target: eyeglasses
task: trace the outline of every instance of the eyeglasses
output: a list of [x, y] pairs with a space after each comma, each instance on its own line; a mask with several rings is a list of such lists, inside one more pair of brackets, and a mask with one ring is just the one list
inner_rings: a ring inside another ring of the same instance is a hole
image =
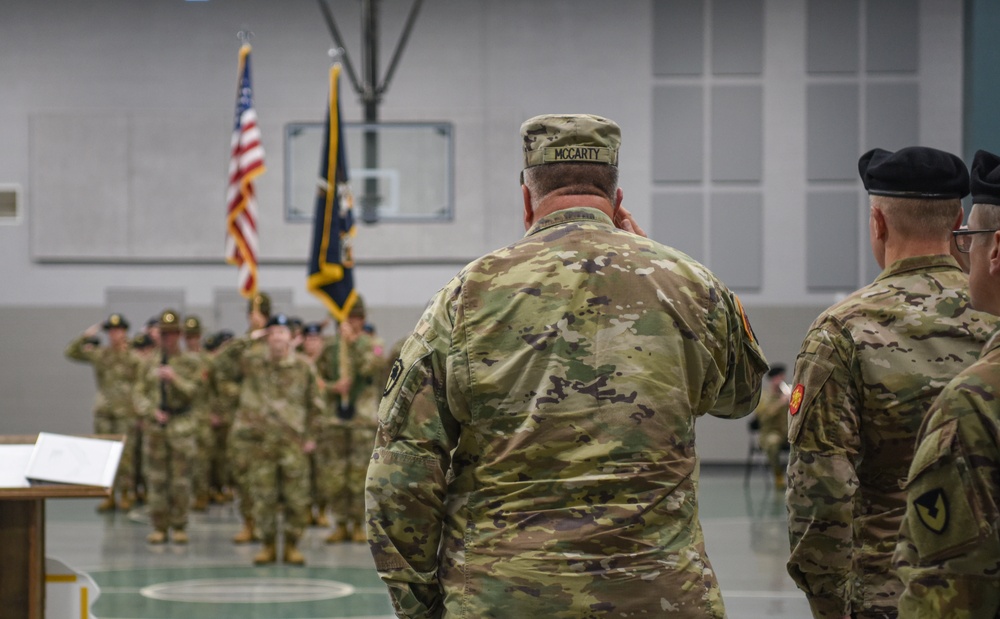
[[956, 245], [959, 251], [963, 253], [969, 253], [972, 245], [972, 235], [986, 233], [994, 233], [1000, 230], [1000, 229], [977, 229], [973, 230], [965, 229], [951, 231]]

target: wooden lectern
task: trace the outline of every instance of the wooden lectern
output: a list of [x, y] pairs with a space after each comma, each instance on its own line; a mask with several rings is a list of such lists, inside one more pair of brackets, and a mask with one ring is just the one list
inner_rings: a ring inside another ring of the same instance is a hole
[[[43, 619], [45, 606], [45, 498], [98, 498], [108, 496], [110, 489], [97, 486], [47, 484], [25, 488], [0, 488], [0, 587], [0, 607], [4, 616], [13, 619]], [[35, 444], [37, 435], [21, 436], [0, 436], [0, 444]], [[122, 441], [125, 437], [101, 435], [90, 437]]]

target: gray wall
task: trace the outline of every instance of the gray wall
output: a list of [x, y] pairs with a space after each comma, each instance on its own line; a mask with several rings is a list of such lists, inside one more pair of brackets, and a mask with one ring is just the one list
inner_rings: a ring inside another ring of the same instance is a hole
[[[806, 326], [824, 306], [870, 279], [876, 268], [868, 254], [865, 201], [853, 169], [859, 152], [875, 146], [894, 148], [915, 142], [961, 152], [962, 1], [958, 0], [649, 0], [428, 0], [380, 112], [384, 120], [444, 120], [455, 124], [456, 219], [450, 223], [362, 226], [355, 243], [358, 284], [384, 337], [390, 343], [412, 325], [426, 300], [470, 258], [520, 236], [518, 126], [527, 116], [554, 111], [587, 111], [615, 118], [622, 126], [621, 180], [627, 204], [655, 239], [676, 245], [708, 264], [740, 293], [771, 361], [791, 364]], [[223, 264], [223, 199], [235, 90], [237, 31], [246, 23], [253, 31], [253, 80], [268, 169], [259, 182], [262, 289], [290, 290], [290, 310], [307, 317], [322, 316], [322, 307], [304, 288], [309, 226], [283, 222], [283, 127], [290, 121], [322, 121], [330, 41], [315, 2], [270, 0], [7, 1], [0, 27], [0, 188], [20, 188], [19, 213], [0, 222], [0, 432], [86, 431], [93, 387], [89, 371], [60, 357], [68, 339], [109, 312], [108, 289], [169, 289], [179, 294], [185, 308], [213, 318], [219, 313], [217, 290], [235, 288], [236, 270]], [[740, 458], [745, 450], [744, 424], [705, 421], [698, 437], [707, 460]], [[383, 59], [388, 57], [409, 6], [409, 0], [383, 0]], [[350, 49], [358, 59], [358, 2], [331, 2]], [[361, 120], [359, 101], [348, 94], [342, 101], [344, 119]]]

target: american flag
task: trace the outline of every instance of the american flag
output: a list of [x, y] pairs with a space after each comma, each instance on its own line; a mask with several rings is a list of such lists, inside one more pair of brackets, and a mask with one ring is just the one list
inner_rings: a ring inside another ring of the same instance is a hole
[[244, 43], [239, 50], [239, 67], [234, 129], [232, 134], [227, 195], [227, 219], [226, 262], [238, 265], [238, 286], [243, 297], [251, 297], [257, 291], [257, 260], [258, 248], [257, 225], [257, 203], [252, 183], [254, 179], [265, 171], [262, 148], [256, 114], [253, 105], [250, 71], [250, 46]]

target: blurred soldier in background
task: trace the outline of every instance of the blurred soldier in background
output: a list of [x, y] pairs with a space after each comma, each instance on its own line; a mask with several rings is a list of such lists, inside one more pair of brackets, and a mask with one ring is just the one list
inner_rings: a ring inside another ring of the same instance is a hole
[[781, 460], [781, 451], [787, 447], [788, 409], [790, 390], [785, 382], [786, 370], [785, 365], [777, 364], [772, 366], [766, 375], [765, 385], [762, 389], [759, 403], [754, 413], [759, 425], [758, 437], [761, 450], [765, 453], [772, 471], [777, 489], [785, 489], [785, 470]]
[[327, 383], [320, 368], [326, 366], [321, 360], [324, 350], [325, 341], [323, 333], [323, 323], [311, 322], [303, 325], [301, 332], [302, 336], [301, 353], [312, 362], [317, 371], [318, 384], [324, 406], [324, 413], [317, 421], [317, 432], [315, 437], [317, 448], [310, 456], [310, 494], [311, 498], [310, 523], [322, 527], [329, 527], [329, 522], [326, 512], [330, 500], [329, 495], [330, 459], [323, 457], [330, 455], [326, 432], [332, 420], [336, 418], [332, 411], [331, 398], [326, 397]]
[[[102, 324], [96, 324], [89, 327], [69, 345], [65, 352], [66, 357], [72, 360], [88, 363], [93, 366], [98, 389], [94, 406], [94, 433], [99, 434], [116, 434], [126, 436], [126, 441], [111, 494], [97, 508], [102, 512], [114, 510], [116, 506], [115, 495], [119, 497], [117, 507], [126, 511], [131, 508], [135, 498], [135, 448], [137, 440], [137, 416], [134, 403], [134, 392], [139, 376], [141, 360], [136, 354], [129, 350], [127, 333], [129, 324], [121, 314], [114, 313]], [[101, 328], [108, 334], [108, 346], [96, 345], [96, 335]]]
[[140, 413], [146, 421], [145, 440], [145, 460], [147, 467], [148, 498], [150, 517], [154, 530], [146, 539], [150, 544], [161, 544], [167, 541], [168, 530], [172, 530], [171, 538], [175, 544], [184, 544], [188, 542], [186, 530], [190, 500], [191, 476], [191, 462], [194, 455], [197, 420], [193, 413], [194, 399], [197, 393], [200, 370], [197, 358], [183, 354], [180, 344], [181, 332], [180, 316], [171, 309], [162, 313], [159, 323], [161, 338], [161, 356], [146, 367], [140, 399]]
[[200, 320], [197, 316], [191, 315], [184, 318], [183, 325], [186, 355], [191, 357], [198, 367], [197, 390], [192, 401], [192, 415], [196, 423], [196, 448], [191, 465], [192, 477], [191, 493], [193, 498], [191, 510], [197, 512], [205, 512], [209, 501], [209, 475], [210, 451], [214, 438], [210, 421], [209, 377], [211, 360], [210, 355], [202, 349], [201, 335], [202, 331]]
[[340, 422], [333, 430], [331, 444], [333, 459], [331, 472], [334, 479], [340, 482], [332, 491], [332, 509], [336, 514], [336, 526], [326, 540], [329, 544], [346, 541], [363, 542], [367, 539], [364, 524], [364, 494], [365, 480], [378, 424], [378, 406], [383, 384], [380, 379], [383, 375], [382, 340], [365, 329], [366, 311], [363, 299], [359, 296], [349, 313], [348, 319], [339, 325], [337, 353], [346, 355], [349, 366], [349, 387], [347, 393], [338, 397], [336, 412]]
[[[249, 300], [247, 313], [248, 331], [244, 336], [232, 339], [226, 347], [217, 354], [213, 361], [213, 369], [218, 390], [227, 404], [238, 400], [246, 376], [245, 367], [248, 359], [256, 354], [264, 354], [266, 347], [261, 338], [266, 334], [265, 328], [271, 313], [271, 299], [266, 293], [258, 292]], [[233, 538], [233, 543], [247, 543], [258, 539], [254, 525], [253, 506], [253, 497], [247, 476], [250, 449], [256, 435], [245, 422], [239, 427], [234, 423], [229, 438], [229, 461], [232, 478], [239, 496], [239, 511], [243, 521], [242, 528]]]
[[206, 338], [205, 347], [209, 354], [208, 374], [209, 423], [211, 430], [212, 439], [209, 451], [209, 486], [212, 501], [221, 504], [232, 500], [232, 481], [229, 463], [228, 440], [238, 401], [238, 389], [234, 383], [224, 384], [219, 378], [215, 369], [214, 358], [227, 346], [234, 334], [228, 330], [221, 330]]
[[254, 520], [263, 537], [264, 547], [254, 558], [256, 565], [276, 562], [278, 537], [277, 514], [280, 502], [284, 508], [284, 562], [301, 566], [306, 560], [296, 546], [308, 522], [309, 496], [309, 455], [315, 448], [314, 436], [316, 419], [323, 413], [318, 381], [313, 364], [293, 350], [290, 323], [285, 315], [279, 314], [270, 319], [267, 326], [266, 349], [263, 354], [253, 353], [246, 356], [243, 382], [241, 386], [239, 407], [234, 424], [234, 435], [240, 436], [248, 453], [248, 489], [253, 494]]

